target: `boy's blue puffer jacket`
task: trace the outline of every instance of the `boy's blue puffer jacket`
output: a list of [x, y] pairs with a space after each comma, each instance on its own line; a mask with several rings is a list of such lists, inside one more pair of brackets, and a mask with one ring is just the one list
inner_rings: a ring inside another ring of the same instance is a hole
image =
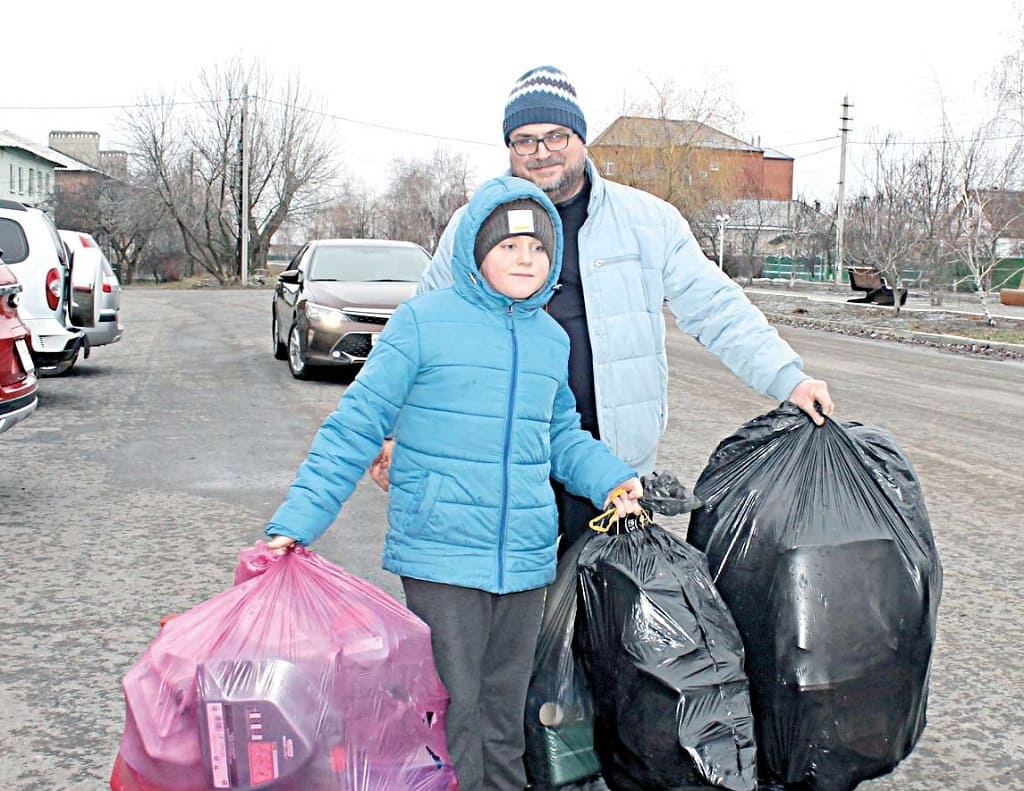
[[[504, 177], [487, 182], [474, 194], [458, 230], [453, 253], [454, 286], [409, 299], [392, 316], [363, 369], [318, 432], [285, 501], [266, 527], [269, 535], [288, 535], [308, 545], [331, 524], [378, 451], [385, 436], [392, 431], [396, 439], [390, 471], [388, 523], [383, 567], [399, 575], [502, 593], [532, 589], [549, 583], [555, 575], [557, 518], [549, 476], [601, 507], [609, 490], [636, 473], [580, 428], [568, 380], [568, 337], [543, 309], [558, 278], [561, 258], [561, 223], [553, 206], [542, 192], [524, 179]], [[525, 301], [515, 301], [494, 291], [478, 272], [472, 252], [478, 228], [496, 206], [522, 196], [536, 199], [549, 212], [559, 241], [545, 288]]]

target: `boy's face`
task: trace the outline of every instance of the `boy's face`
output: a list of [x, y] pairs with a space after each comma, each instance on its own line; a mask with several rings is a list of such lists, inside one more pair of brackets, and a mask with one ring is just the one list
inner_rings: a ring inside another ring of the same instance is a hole
[[528, 298], [544, 286], [550, 271], [550, 259], [541, 242], [532, 236], [518, 235], [505, 238], [491, 249], [480, 264], [480, 271], [492, 288], [505, 296], [518, 300]]

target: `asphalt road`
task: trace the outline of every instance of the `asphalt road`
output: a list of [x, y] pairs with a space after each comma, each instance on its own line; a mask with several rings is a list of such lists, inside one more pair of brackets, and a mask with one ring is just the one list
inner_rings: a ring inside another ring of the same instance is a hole
[[[0, 626], [0, 791], [98, 791], [105, 788], [121, 735], [125, 711], [118, 681], [155, 635], [161, 616], [187, 609], [230, 586], [238, 551], [258, 538], [264, 523], [279, 503], [318, 426], [345, 388], [345, 377], [298, 383], [270, 353], [269, 291], [162, 290], [130, 287], [123, 296], [126, 339], [113, 347], [99, 348], [67, 378], [42, 380], [38, 413], [1, 437], [0, 512], [3, 611]], [[861, 788], [903, 790], [1024, 788], [1024, 663], [1019, 652], [1024, 634], [1024, 552], [1018, 535], [1024, 504], [1024, 366], [786, 328], [781, 332], [804, 354], [809, 372], [830, 382], [840, 418], [882, 425], [894, 432], [921, 479], [946, 575], [926, 730], [914, 753], [890, 775]], [[750, 392], [688, 338], [670, 331], [672, 421], [660, 464], [691, 487], [718, 441], [774, 404]], [[338, 522], [316, 546], [326, 556], [398, 596], [398, 581], [378, 569], [385, 496], [365, 481]]]

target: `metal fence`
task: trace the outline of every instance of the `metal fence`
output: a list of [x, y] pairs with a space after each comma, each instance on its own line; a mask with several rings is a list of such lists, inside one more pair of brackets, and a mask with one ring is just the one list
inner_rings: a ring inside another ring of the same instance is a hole
[[[814, 282], [829, 282], [834, 279], [833, 262], [817, 258], [778, 256], [766, 256], [762, 264], [760, 277], [799, 280]], [[1003, 288], [1024, 288], [1024, 258], [1007, 258], [998, 262], [990, 273], [988, 289], [996, 290]], [[976, 290], [973, 280], [964, 266], [947, 267], [948, 276], [944, 287], [954, 291], [967, 292]], [[900, 271], [905, 287], [927, 287], [926, 269], [912, 267], [902, 267]], [[841, 282], [848, 283], [850, 278], [844, 268]]]

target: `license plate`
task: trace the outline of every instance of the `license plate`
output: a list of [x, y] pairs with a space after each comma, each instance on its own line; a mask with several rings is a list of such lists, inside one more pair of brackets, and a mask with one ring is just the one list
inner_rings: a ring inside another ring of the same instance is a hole
[[34, 364], [27, 345], [24, 339], [16, 339], [14, 343], [19, 359], [26, 373], [30, 374], [34, 373]]
[[374, 333], [370, 334], [370, 341], [371, 347], [375, 346], [376, 343], [379, 337], [380, 333]]
[[14, 343], [14, 347], [17, 351], [17, 359], [22, 361], [22, 366], [27, 374], [32, 374], [36, 372], [36, 367], [32, 360], [32, 356], [29, 350], [29, 344], [25, 342], [25, 338], [18, 338]]

